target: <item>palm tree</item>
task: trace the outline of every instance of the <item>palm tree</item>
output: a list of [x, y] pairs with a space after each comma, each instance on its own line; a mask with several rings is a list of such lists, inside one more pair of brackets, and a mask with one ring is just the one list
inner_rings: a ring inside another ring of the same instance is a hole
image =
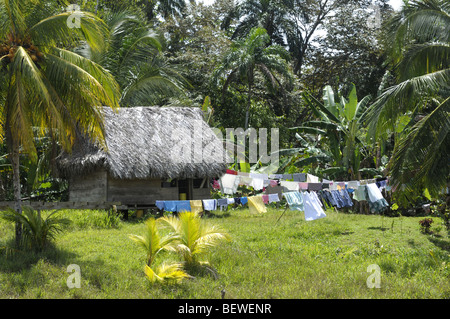
[[285, 22], [285, 6], [282, 1], [264, 0], [247, 0], [237, 5], [234, 11], [229, 14], [236, 15], [240, 18], [232, 36], [233, 39], [240, 38], [244, 38], [249, 34], [252, 29], [257, 27], [264, 28], [267, 32], [272, 42], [281, 45], [285, 45], [283, 26]]
[[[285, 47], [288, 49], [293, 60], [293, 72], [300, 76], [306, 55], [311, 43], [313, 36], [329, 15], [342, 5], [348, 4], [349, 0], [318, 0], [314, 1], [294, 0], [244, 0], [231, 11], [225, 20], [223, 27], [227, 29], [232, 19], [237, 18], [238, 22], [233, 34], [232, 38], [243, 38], [249, 34], [251, 29], [257, 27], [266, 29], [272, 43], [276, 43]], [[357, 2], [362, 2], [362, 0], [357, 0]]]
[[389, 165], [393, 183], [397, 186], [404, 185], [410, 189], [425, 187], [431, 192], [438, 193], [446, 184], [449, 177], [449, 126], [450, 66], [450, 3], [445, 0], [422, 0], [420, 1], [409, 1], [391, 21], [389, 27], [391, 45], [390, 57], [396, 76], [396, 84], [384, 90], [369, 109], [365, 116], [371, 132], [377, 139], [382, 139], [394, 131], [402, 117], [408, 116], [411, 122], [399, 135]]
[[32, 208], [25, 206], [22, 213], [9, 209], [3, 212], [1, 216], [4, 220], [21, 224], [23, 226], [22, 246], [27, 249], [32, 249], [37, 251], [41, 251], [47, 247], [52, 240], [55, 240], [56, 236], [64, 230], [64, 228], [70, 224], [70, 220], [66, 218], [58, 217], [58, 211], [56, 210], [50, 213], [46, 217], [42, 217], [40, 211], [34, 211]]
[[[0, 135], [6, 135], [13, 171], [15, 210], [21, 213], [21, 199], [19, 169], [19, 155], [22, 150], [32, 157], [37, 156], [34, 142], [33, 126], [39, 127], [39, 135], [44, 135], [44, 128], [51, 128], [56, 134], [61, 145], [69, 151], [76, 134], [84, 134], [100, 142], [103, 140], [102, 114], [98, 106], [107, 105], [114, 108], [118, 106], [119, 88], [112, 75], [99, 65], [71, 51], [75, 47], [84, 40], [95, 53], [103, 44], [107, 30], [103, 21], [94, 15], [86, 12], [70, 12], [56, 13], [61, 9], [52, 1], [0, 0], [0, 88], [1, 126]], [[69, 28], [67, 21], [73, 17], [81, 19], [79, 28]], [[16, 225], [16, 241], [20, 242], [21, 232], [20, 225]], [[58, 1], [67, 7], [69, 3], [65, 1]]]
[[194, 265], [200, 263], [207, 264], [207, 262], [200, 262], [199, 258], [207, 252], [211, 248], [216, 246], [223, 241], [230, 240], [230, 236], [228, 233], [216, 226], [207, 224], [197, 213], [189, 212], [180, 212], [179, 217], [171, 216], [166, 216], [157, 220], [164, 224], [177, 234], [177, 239], [178, 241], [174, 247], [183, 257], [184, 260], [187, 265]]
[[127, 9], [118, 11], [105, 13], [104, 20], [108, 27], [108, 41], [99, 53], [94, 54], [87, 48], [80, 49], [79, 53], [91, 59], [111, 71], [121, 89], [120, 106], [154, 105], [161, 104], [164, 99], [183, 95], [190, 85], [186, 79], [178, 73], [176, 69], [168, 65], [163, 55], [163, 46], [158, 35], [138, 12]]
[[145, 221], [146, 231], [143, 236], [137, 235], [129, 235], [129, 238], [141, 246], [145, 251], [147, 255], [147, 266], [151, 267], [157, 255], [163, 250], [172, 250], [172, 244], [177, 238], [176, 234], [171, 233], [165, 236], [161, 236], [157, 227], [156, 219], [150, 218]]
[[268, 46], [270, 39], [265, 29], [259, 28], [253, 28], [245, 39], [238, 39], [233, 42], [230, 51], [226, 53], [221, 64], [214, 72], [213, 79], [217, 80], [225, 75], [226, 79], [223, 86], [223, 96], [229, 85], [233, 81], [246, 83], [248, 88], [247, 99], [247, 107], [245, 119], [245, 130], [247, 130], [249, 121], [249, 114], [251, 106], [252, 96], [252, 91], [254, 84], [256, 71], [260, 71], [270, 89], [278, 88], [282, 90], [282, 84], [278, 78], [279, 74], [292, 84], [293, 79], [287, 63], [288, 57], [288, 52], [278, 45], [272, 45]]
[[181, 269], [181, 263], [173, 263], [171, 264], [163, 263], [154, 271], [152, 267], [154, 261], [159, 253], [164, 250], [174, 251], [174, 244], [178, 237], [177, 233], [170, 233], [164, 236], [161, 236], [157, 226], [156, 220], [154, 218], [150, 218], [145, 222], [146, 230], [144, 236], [136, 235], [129, 235], [129, 238], [143, 248], [147, 255], [147, 261], [144, 272], [151, 283], [169, 281], [180, 281], [185, 278], [191, 277]]
[[[144, 8], [146, 14], [149, 21], [154, 19], [158, 13], [162, 15], [166, 20], [168, 17], [172, 17], [181, 15], [183, 10], [186, 6], [186, 0], [141, 0], [137, 2], [145, 7]], [[194, 0], [189, 0], [190, 3], [194, 2]]]

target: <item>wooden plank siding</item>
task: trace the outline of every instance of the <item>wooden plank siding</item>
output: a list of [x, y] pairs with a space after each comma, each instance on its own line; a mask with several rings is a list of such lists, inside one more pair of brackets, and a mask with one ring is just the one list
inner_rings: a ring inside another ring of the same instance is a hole
[[[83, 176], [74, 176], [69, 182], [69, 201], [74, 202], [115, 202], [130, 206], [140, 205], [145, 206], [155, 205], [155, 200], [178, 200], [181, 192], [187, 192], [187, 199], [206, 199], [210, 198], [210, 193], [209, 184], [206, 179], [202, 184], [202, 180], [196, 180], [195, 187], [193, 179], [181, 180], [176, 182], [174, 187], [162, 187], [163, 180], [159, 179], [118, 179], [113, 177], [103, 169]], [[180, 189], [179, 185], [185, 185]]]
[[107, 174], [106, 170], [99, 170], [86, 175], [72, 176], [69, 182], [69, 201], [76, 202], [107, 202]]
[[150, 179], [140, 180], [136, 179], [132, 180], [124, 180], [116, 179], [108, 175], [108, 201], [120, 202], [126, 205], [154, 205], [156, 200], [178, 200], [178, 187], [161, 187], [162, 179]]

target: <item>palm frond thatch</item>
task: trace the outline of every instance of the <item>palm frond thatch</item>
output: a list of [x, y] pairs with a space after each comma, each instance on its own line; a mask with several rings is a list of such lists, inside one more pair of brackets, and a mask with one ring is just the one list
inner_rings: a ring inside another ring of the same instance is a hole
[[61, 175], [65, 177], [81, 174], [85, 174], [104, 167], [114, 178], [127, 179], [136, 179], [159, 178], [163, 179], [180, 178], [200, 178], [221, 176], [226, 170], [225, 151], [221, 141], [204, 121], [202, 117], [202, 112], [200, 108], [181, 107], [143, 107], [121, 108], [117, 113], [107, 107], [103, 108], [106, 149], [91, 142], [86, 138], [80, 137], [75, 144], [71, 154], [63, 153], [58, 159], [58, 167]]

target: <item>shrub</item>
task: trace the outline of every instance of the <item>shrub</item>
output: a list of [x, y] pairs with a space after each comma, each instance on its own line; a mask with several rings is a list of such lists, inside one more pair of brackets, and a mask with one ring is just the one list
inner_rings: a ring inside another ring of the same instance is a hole
[[430, 227], [431, 229], [431, 224], [433, 223], [433, 219], [431, 218], [426, 218], [419, 221], [420, 227], [421, 232], [427, 234], [431, 233]]
[[147, 277], [151, 283], [160, 282], [169, 282], [167, 283], [179, 282], [184, 279], [191, 277], [181, 269], [181, 265], [179, 263], [169, 264], [164, 263], [154, 271], [152, 267], [154, 261], [157, 255], [163, 250], [174, 250], [173, 244], [177, 238], [176, 234], [171, 233], [165, 236], [161, 236], [157, 227], [155, 218], [151, 217], [145, 223], [146, 227], [146, 231], [143, 236], [131, 234], [129, 238], [138, 244], [146, 252], [147, 260], [144, 271]]
[[20, 245], [25, 249], [40, 251], [47, 247], [50, 242], [55, 239], [56, 235], [63, 231], [66, 226], [70, 223], [70, 220], [57, 216], [58, 211], [56, 210], [50, 213], [44, 218], [39, 210], [35, 211], [30, 207], [24, 205], [22, 213], [19, 213], [12, 209], [8, 209], [2, 213], [2, 218], [7, 221], [17, 223], [22, 227], [22, 236]]
[[[168, 217], [166, 216], [159, 219], [159, 222], [163, 223], [170, 228], [177, 235], [177, 239], [179, 242], [175, 247], [176, 251], [181, 255], [187, 264], [199, 264], [199, 257], [204, 255], [208, 250], [224, 241], [230, 240], [230, 235], [225, 231], [214, 225], [210, 225], [197, 214], [192, 212], [181, 212], [178, 218], [172, 216]], [[201, 262], [205, 264], [209, 262]]]

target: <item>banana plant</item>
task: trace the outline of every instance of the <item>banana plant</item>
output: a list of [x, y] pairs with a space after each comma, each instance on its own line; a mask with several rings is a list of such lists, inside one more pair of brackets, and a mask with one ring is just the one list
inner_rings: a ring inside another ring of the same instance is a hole
[[[331, 86], [326, 86], [323, 91], [323, 102], [321, 102], [308, 92], [303, 92], [303, 98], [318, 120], [307, 121], [301, 126], [291, 128], [299, 133], [306, 134], [315, 134], [320, 142], [325, 142], [331, 156], [328, 160], [332, 166], [325, 168], [322, 172], [330, 176], [337, 176], [349, 179], [361, 179], [360, 165], [361, 161], [361, 156], [368, 156], [366, 146], [361, 138], [365, 133], [363, 130], [362, 115], [368, 106], [371, 99], [369, 95], [358, 101], [356, 90], [356, 86], [352, 83], [352, 88], [346, 100], [342, 95], [336, 97]], [[327, 160], [325, 156], [321, 159]]]

